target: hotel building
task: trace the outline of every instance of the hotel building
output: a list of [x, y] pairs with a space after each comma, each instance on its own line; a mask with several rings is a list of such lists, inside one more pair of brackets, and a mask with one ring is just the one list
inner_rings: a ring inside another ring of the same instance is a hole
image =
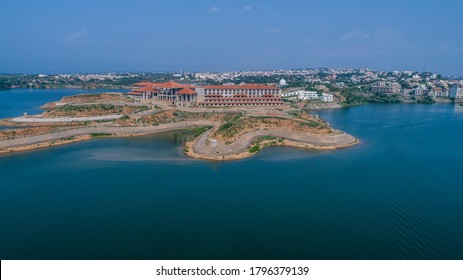
[[279, 87], [260, 84], [224, 85], [197, 87], [191, 85], [178, 83], [171, 81], [166, 83], [142, 82], [134, 84], [132, 90], [129, 94], [140, 102], [143, 100], [159, 100], [166, 101], [181, 107], [188, 106], [280, 106], [284, 104], [281, 98], [281, 91]]
[[281, 89], [275, 86], [271, 86], [262, 84], [244, 84], [240, 85], [216, 85], [206, 86], [200, 91], [201, 93], [198, 104], [200, 106], [280, 106], [284, 104], [281, 98]]

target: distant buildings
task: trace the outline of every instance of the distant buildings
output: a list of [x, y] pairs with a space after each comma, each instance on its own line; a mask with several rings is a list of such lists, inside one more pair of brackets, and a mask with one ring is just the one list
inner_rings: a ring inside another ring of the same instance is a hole
[[450, 90], [450, 94], [448, 95], [452, 98], [456, 98], [457, 99], [463, 98], [463, 88], [459, 87], [458, 85], [454, 85]]
[[332, 94], [327, 93], [323, 93], [321, 99], [324, 102], [334, 102], [334, 98]]
[[418, 88], [414, 88], [410, 93], [411, 95], [420, 96], [424, 94], [426, 90], [426, 88], [424, 87], [416, 87]]
[[433, 87], [428, 93], [429, 96], [436, 97], [448, 97], [449, 95], [449, 91], [440, 87]]
[[315, 91], [297, 90], [289, 92], [287, 92], [282, 94], [282, 96], [287, 98], [290, 97], [295, 97], [299, 100], [314, 100], [319, 99], [319, 96], [317, 92]]
[[297, 97], [298, 100], [320, 100], [324, 102], [334, 102], [334, 98], [332, 94], [326, 93], [319, 94], [319, 93], [315, 91], [297, 90], [298, 91], [286, 92], [288, 93], [283, 93], [282, 96], [287, 98], [292, 97]]
[[401, 87], [398, 83], [394, 82], [390, 82], [380, 81], [372, 85], [372, 90], [374, 93], [391, 94], [396, 94], [400, 93]]

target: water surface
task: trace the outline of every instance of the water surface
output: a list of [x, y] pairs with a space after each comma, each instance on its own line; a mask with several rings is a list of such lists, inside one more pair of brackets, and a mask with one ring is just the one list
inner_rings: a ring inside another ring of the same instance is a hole
[[369, 105], [355, 108], [316, 112], [335, 126], [361, 138], [358, 146], [336, 151], [311, 151], [280, 147], [266, 149], [252, 158], [230, 162], [211, 162], [190, 159], [184, 156], [182, 144], [188, 136], [185, 132], [132, 138], [100, 139], [37, 151], [0, 156], [0, 259], [459, 259], [463, 258], [463, 172], [463, 110], [449, 105]]

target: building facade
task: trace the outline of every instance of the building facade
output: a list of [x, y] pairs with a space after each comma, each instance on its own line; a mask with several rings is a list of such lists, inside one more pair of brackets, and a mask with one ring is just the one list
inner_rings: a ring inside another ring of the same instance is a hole
[[281, 89], [275, 86], [272, 86], [260, 84], [244, 84], [242, 85], [216, 85], [206, 86], [202, 88], [198, 103], [199, 106], [280, 106], [284, 104], [281, 98]]
[[183, 107], [194, 106], [197, 102], [197, 97], [198, 95], [194, 86], [187, 84], [182, 84], [171, 81], [164, 83], [142, 82], [134, 84], [131, 91], [127, 94], [132, 97], [139, 101], [144, 100], [156, 100], [165, 101], [178, 106]]
[[449, 95], [449, 91], [445, 89], [438, 87], [434, 87], [429, 91], [428, 95], [434, 97], [448, 97]]
[[334, 102], [334, 98], [333, 94], [325, 93], [323, 93], [321, 97], [321, 100], [324, 102]]
[[387, 82], [381, 81], [372, 85], [372, 90], [374, 93], [391, 94], [396, 94], [400, 93], [401, 88], [400, 84], [399, 84], [395, 82]]

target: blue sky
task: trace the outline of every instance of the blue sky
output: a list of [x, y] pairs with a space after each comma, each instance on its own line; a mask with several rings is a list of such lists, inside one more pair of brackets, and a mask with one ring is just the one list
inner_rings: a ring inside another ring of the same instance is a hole
[[0, 27], [0, 73], [26, 73], [137, 71], [217, 71], [304, 68], [308, 67], [371, 68], [378, 70], [421, 70], [426, 62], [426, 70], [449, 75], [463, 75], [463, 0], [436, 1], [432, 0], [346, 1], [294, 1], [252, 0], [140, 1], [87, 1], [26, 1], [3, 1], [1, 6]]

